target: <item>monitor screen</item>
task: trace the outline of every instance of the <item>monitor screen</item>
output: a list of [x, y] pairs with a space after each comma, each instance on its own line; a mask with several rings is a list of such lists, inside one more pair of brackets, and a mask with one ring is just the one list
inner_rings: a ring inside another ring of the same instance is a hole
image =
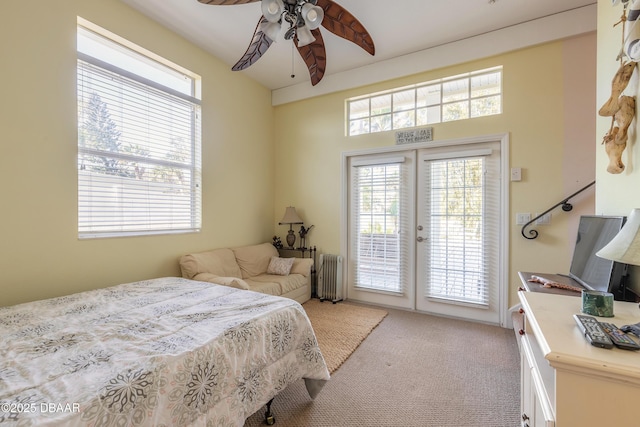
[[612, 240], [621, 229], [625, 221], [625, 217], [619, 216], [581, 216], [579, 223], [576, 241], [570, 269], [570, 276], [588, 289], [608, 292], [612, 292], [612, 288], [619, 286], [621, 278], [614, 272], [615, 262], [599, 257], [595, 255], [598, 251]]

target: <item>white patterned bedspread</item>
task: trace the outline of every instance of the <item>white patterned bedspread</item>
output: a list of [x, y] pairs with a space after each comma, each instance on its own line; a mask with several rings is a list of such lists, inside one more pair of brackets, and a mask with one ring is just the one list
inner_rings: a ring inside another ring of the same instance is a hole
[[56, 425], [65, 426], [241, 426], [247, 417], [258, 410], [279, 391], [300, 378], [319, 380], [315, 385], [321, 388], [329, 374], [309, 321], [301, 305], [289, 299], [179, 278], [160, 278], [8, 307], [0, 308], [0, 426]]

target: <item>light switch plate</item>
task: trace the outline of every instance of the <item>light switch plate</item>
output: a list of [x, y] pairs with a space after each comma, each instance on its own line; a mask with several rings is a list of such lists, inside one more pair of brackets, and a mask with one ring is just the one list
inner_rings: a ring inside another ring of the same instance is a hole
[[517, 213], [516, 216], [516, 225], [524, 225], [528, 223], [531, 219], [531, 214], [529, 213]]
[[[547, 213], [536, 220], [536, 225], [549, 225], [551, 221], [551, 213]], [[536, 216], [540, 215], [536, 213]]]

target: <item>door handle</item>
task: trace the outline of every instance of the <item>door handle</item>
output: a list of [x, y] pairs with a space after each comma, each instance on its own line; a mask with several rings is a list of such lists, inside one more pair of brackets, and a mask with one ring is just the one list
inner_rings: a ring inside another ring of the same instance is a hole
[[422, 236], [418, 236], [417, 239], [418, 242], [423, 242], [425, 240]]

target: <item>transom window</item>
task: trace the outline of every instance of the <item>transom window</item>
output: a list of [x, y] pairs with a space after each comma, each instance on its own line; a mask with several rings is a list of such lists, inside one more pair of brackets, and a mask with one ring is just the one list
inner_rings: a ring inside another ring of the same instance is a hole
[[77, 34], [78, 50], [77, 74], [78, 118], [78, 231], [80, 238], [86, 238], [199, 231], [201, 224], [201, 154], [199, 80], [198, 76], [90, 24], [78, 26]]
[[348, 128], [349, 136], [422, 126], [445, 122], [498, 114], [502, 113], [502, 66], [419, 84], [394, 90], [372, 94], [347, 100]]

